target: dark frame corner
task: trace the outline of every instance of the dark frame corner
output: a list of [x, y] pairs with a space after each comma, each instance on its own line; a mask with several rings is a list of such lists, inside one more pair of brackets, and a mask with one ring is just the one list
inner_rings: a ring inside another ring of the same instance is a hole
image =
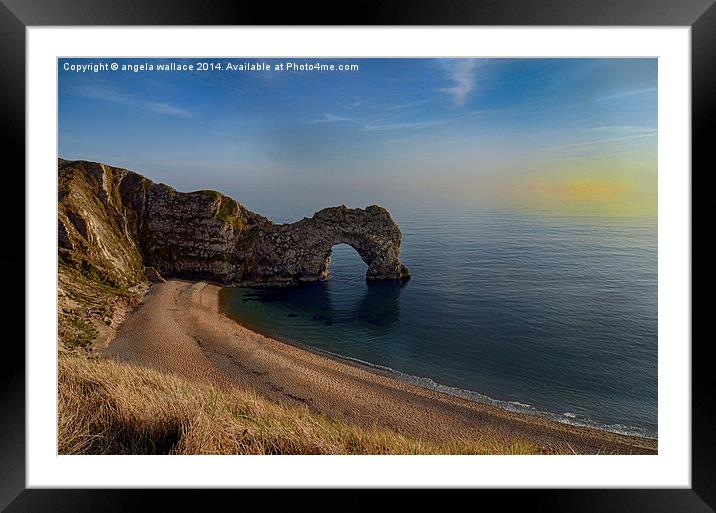
[[[716, 286], [716, 250], [712, 250], [706, 235], [711, 219], [706, 196], [714, 190], [709, 136], [716, 126], [716, 0], [626, 0], [619, 2], [588, 0], [483, 0], [436, 3], [425, 0], [390, 0], [361, 4], [350, 19], [327, 7], [320, 16], [300, 3], [284, 6], [279, 13], [271, 4], [219, 1], [207, 6], [196, 0], [153, 1], [131, 0], [0, 0], [0, 116], [6, 155], [12, 154], [18, 163], [12, 168], [6, 167], [3, 177], [6, 193], [2, 203], [6, 240], [12, 241], [15, 252], [2, 252], [2, 267], [11, 270], [12, 289], [25, 291], [25, 281], [17, 269], [25, 268], [25, 227], [15, 221], [18, 211], [25, 212], [25, 31], [28, 26], [69, 25], [281, 25], [285, 24], [372, 25], [560, 25], [663, 26], [691, 26], [692, 62], [692, 275], [699, 278], [692, 281], [692, 334], [703, 328], [711, 314], [708, 299]], [[25, 349], [16, 341], [25, 337], [23, 324], [16, 337], [5, 336], [6, 350], [0, 361], [0, 410], [3, 422], [0, 437], [0, 509], [9, 512], [147, 511], [152, 501], [161, 501], [161, 510], [202, 509], [218, 499], [235, 499], [240, 492], [243, 499], [257, 491], [211, 490], [107, 490], [25, 489]], [[692, 337], [692, 489], [602, 490], [482, 490], [477, 493], [522, 510], [562, 512], [714, 512], [716, 508], [716, 458], [715, 381], [708, 355], [708, 337]], [[15, 309], [23, 309], [12, 318], [24, 317], [25, 301], [14, 301]], [[316, 500], [325, 501], [332, 492], [322, 491]], [[306, 497], [316, 491], [303, 490], [294, 492]], [[413, 490], [411, 495], [422, 495], [423, 491]]]

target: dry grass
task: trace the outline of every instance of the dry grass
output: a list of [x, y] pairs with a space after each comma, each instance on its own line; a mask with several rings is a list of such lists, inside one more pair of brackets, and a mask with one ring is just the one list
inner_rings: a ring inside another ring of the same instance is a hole
[[107, 359], [89, 359], [76, 356], [59, 356], [59, 412], [58, 449], [60, 454], [523, 454], [539, 452], [539, 447], [527, 441], [499, 439], [486, 436], [479, 440], [457, 441], [438, 445], [417, 440], [380, 428], [365, 429], [326, 417], [303, 407], [285, 406], [240, 389], [226, 389], [190, 382], [178, 376], [166, 374]]

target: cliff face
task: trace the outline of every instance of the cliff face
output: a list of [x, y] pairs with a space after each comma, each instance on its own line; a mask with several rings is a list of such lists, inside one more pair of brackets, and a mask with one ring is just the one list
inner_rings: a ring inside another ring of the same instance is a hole
[[366, 278], [370, 280], [409, 278], [408, 269], [398, 260], [402, 233], [386, 209], [373, 205], [364, 209], [328, 208], [295, 223], [278, 225], [250, 211], [235, 201], [215, 191], [181, 193], [163, 184], [157, 184], [133, 172], [97, 163], [59, 160], [59, 191], [58, 234], [60, 261], [120, 285], [129, 285], [143, 279], [145, 266], [154, 268], [165, 277], [204, 279], [229, 284], [285, 285], [327, 279], [332, 246], [342, 242], [353, 246], [368, 266]]
[[67, 162], [60, 159], [58, 178], [58, 241], [60, 262], [80, 270], [89, 277], [107, 282], [112, 285], [125, 287], [142, 280], [144, 273], [143, 259], [135, 237], [129, 229], [125, 207], [119, 193], [119, 184], [126, 173], [100, 164], [84, 162]]

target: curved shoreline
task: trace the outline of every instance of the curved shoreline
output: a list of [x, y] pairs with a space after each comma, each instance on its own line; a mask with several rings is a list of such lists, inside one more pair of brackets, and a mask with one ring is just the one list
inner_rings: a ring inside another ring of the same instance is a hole
[[[588, 428], [613, 434], [640, 438], [657, 442], [659, 436], [650, 436], [633, 427], [626, 426], [624, 431], [608, 429], [608, 425], [603, 426], [594, 421], [586, 422], [575, 420], [560, 419], [558, 414], [547, 411], [540, 410], [530, 405], [514, 401], [499, 400], [472, 390], [458, 388], [435, 381], [431, 378], [414, 375], [389, 367], [364, 361], [354, 357], [344, 355], [313, 347], [275, 335], [271, 335], [261, 330], [242, 324], [240, 319], [235, 318], [219, 306], [219, 311], [223, 316], [245, 328], [258, 334], [304, 351], [363, 369], [369, 372], [376, 373], [424, 389], [457, 398], [502, 409], [512, 413], [544, 418], [553, 421], [571, 426]], [[226, 288], [220, 285], [219, 298], [219, 304], [221, 305], [221, 292]]]
[[657, 452], [658, 440], [568, 424], [537, 415], [515, 412], [493, 405], [463, 398], [416, 385], [370, 367], [264, 336], [243, 326], [221, 312], [219, 296], [220, 287], [203, 282], [195, 283], [169, 281], [152, 287], [140, 306], [124, 320], [106, 353], [123, 360], [223, 386], [241, 386], [278, 402], [306, 405], [313, 410], [363, 426], [377, 425], [420, 438], [441, 441], [453, 438], [477, 438], [485, 434], [507, 438], [523, 438], [559, 452], [586, 454], [653, 454]]

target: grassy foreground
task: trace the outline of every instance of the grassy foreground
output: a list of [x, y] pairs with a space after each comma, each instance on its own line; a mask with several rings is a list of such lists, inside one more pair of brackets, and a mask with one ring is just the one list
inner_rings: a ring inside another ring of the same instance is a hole
[[191, 382], [180, 377], [107, 359], [90, 359], [75, 355], [60, 355], [59, 362], [58, 417], [58, 450], [60, 454], [533, 454], [539, 452], [539, 446], [524, 440], [504, 440], [485, 436], [480, 440], [454, 441], [443, 444], [426, 443], [382, 428], [365, 429], [310, 411], [307, 407], [285, 406], [238, 388], [227, 389]]

